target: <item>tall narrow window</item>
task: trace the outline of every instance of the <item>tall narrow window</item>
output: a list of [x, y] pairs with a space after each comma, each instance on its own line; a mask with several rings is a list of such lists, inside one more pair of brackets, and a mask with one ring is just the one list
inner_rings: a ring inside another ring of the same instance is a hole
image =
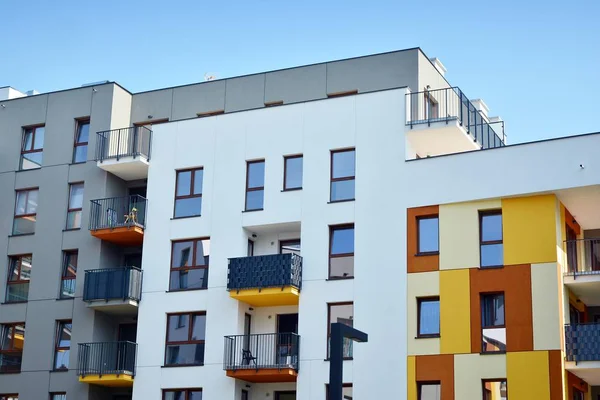
[[84, 183], [71, 183], [69, 186], [69, 198], [67, 218], [66, 227], [67, 230], [72, 229], [79, 229], [81, 225], [82, 207], [83, 203]]
[[248, 238], [247, 252], [247, 256], [252, 257], [250, 256], [254, 256], [254, 241], [249, 239]]
[[248, 161], [247, 164], [246, 190], [245, 211], [262, 210], [264, 206], [264, 194], [265, 172], [265, 160], [259, 160], [257, 161]]
[[72, 251], [63, 251], [63, 265], [61, 279], [61, 284], [60, 299], [73, 298], [75, 294], [76, 284], [76, 279], [78, 256], [78, 250]]
[[[353, 302], [346, 302], [344, 303], [332, 303], [328, 304], [328, 323], [327, 332], [328, 344], [327, 355], [329, 358], [329, 347], [331, 331], [331, 323], [341, 323], [351, 327], [353, 326]], [[343, 354], [344, 358], [352, 358], [353, 354], [352, 347], [352, 340], [344, 337], [343, 344]]]
[[241, 400], [249, 400], [249, 392], [246, 390], [242, 389], [241, 394]]
[[184, 290], [203, 289], [207, 288], [210, 247], [210, 239], [205, 238], [203, 239], [197, 239], [182, 241], [176, 241], [172, 242], [172, 258], [169, 290], [173, 291]]
[[330, 245], [329, 268], [329, 279], [337, 279], [352, 278], [354, 275], [354, 225], [349, 223], [348, 225], [330, 226]]
[[503, 244], [502, 221], [502, 215], [500, 211], [480, 212], [480, 263], [481, 267], [497, 267], [503, 265]]
[[481, 294], [481, 311], [482, 333], [482, 352], [506, 352], [506, 329], [505, 324], [504, 293], [496, 293], [494, 294]]
[[302, 189], [303, 167], [303, 155], [295, 155], [293, 156], [288, 156], [284, 157], [284, 191], [291, 190], [295, 190]]
[[[67, 398], [66, 393], [62, 392], [63, 393], [51, 393], [50, 400], [67, 400]], [[1, 400], [1, 397], [0, 399]]]
[[203, 365], [204, 361], [206, 318], [206, 312], [197, 312], [199, 313], [167, 314], [167, 336], [165, 356], [165, 366], [184, 365]]
[[37, 214], [38, 196], [38, 188], [31, 188], [33, 189], [20, 190], [16, 192], [15, 213], [13, 223], [12, 235], [30, 234], [35, 232], [35, 227]]
[[6, 302], [20, 302], [27, 301], [28, 297], [29, 287], [32, 265], [32, 254], [26, 255], [14, 256], [9, 258], [9, 271], [7, 285]]
[[69, 321], [57, 321], [57, 329], [55, 346], [54, 369], [57, 370], [65, 370], [69, 368], [69, 360], [71, 340], [72, 323], [69, 319]]
[[440, 382], [420, 382], [417, 384], [418, 394], [418, 400], [441, 400], [441, 386]]
[[21, 372], [22, 355], [25, 337], [25, 322], [20, 323], [4, 324], [0, 325], [0, 373], [13, 372]]
[[163, 400], [202, 400], [202, 389], [167, 389], [163, 390]]
[[201, 216], [202, 202], [203, 168], [196, 168], [194, 169], [177, 171], [176, 182], [175, 208], [174, 213], [174, 218]]
[[437, 215], [432, 215], [434, 216], [417, 217], [418, 241], [418, 255], [424, 255], [439, 254], [439, 219]]
[[36, 127], [28, 127], [23, 129], [23, 139], [20, 163], [20, 170], [25, 170], [38, 168], [42, 167], [45, 126], [38, 126]]
[[76, 129], [74, 146], [73, 157], [73, 163], [81, 163], [86, 162], [87, 158], [88, 142], [89, 138], [90, 120], [88, 119], [81, 119], [76, 121]]
[[[508, 400], [507, 379], [502, 379], [488, 380], [487, 379], [482, 381], [483, 400]], [[583, 400], [583, 397], [580, 399]]]
[[331, 151], [331, 175], [330, 202], [353, 200], [355, 197], [355, 149], [350, 149], [348, 150], [341, 150]]
[[425, 298], [417, 298], [418, 330], [417, 337], [439, 337], [440, 333], [440, 308], [439, 297], [429, 297]]

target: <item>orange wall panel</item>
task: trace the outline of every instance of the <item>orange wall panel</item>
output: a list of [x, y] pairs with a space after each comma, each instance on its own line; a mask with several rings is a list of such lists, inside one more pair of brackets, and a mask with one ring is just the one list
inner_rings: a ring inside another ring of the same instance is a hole
[[441, 400], [454, 400], [454, 355], [427, 355], [423, 356], [416, 356], [416, 382], [439, 381], [441, 385]]
[[435, 205], [436, 206], [427, 206], [407, 209], [407, 273], [413, 273], [435, 271], [439, 270], [439, 255], [434, 255], [418, 256], [417, 217], [424, 216], [439, 215], [439, 206]]
[[550, 393], [550, 400], [563, 400], [563, 377], [562, 360], [563, 358], [561, 350], [552, 350], [548, 351], [549, 357], [549, 371]]

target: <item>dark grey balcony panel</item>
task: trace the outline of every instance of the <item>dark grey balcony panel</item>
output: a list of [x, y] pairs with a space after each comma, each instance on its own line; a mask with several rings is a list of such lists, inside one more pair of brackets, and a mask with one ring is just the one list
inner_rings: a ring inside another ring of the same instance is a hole
[[291, 286], [301, 289], [302, 281], [302, 257], [295, 254], [289, 253], [287, 254], [280, 254], [257, 256], [234, 258], [229, 259], [228, 280], [228, 290], [254, 289], [277, 287]]

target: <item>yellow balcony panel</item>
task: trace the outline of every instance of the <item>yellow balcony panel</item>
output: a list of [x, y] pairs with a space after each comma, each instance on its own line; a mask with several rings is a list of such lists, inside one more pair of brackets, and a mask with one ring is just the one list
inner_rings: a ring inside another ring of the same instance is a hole
[[300, 292], [298, 288], [291, 286], [286, 286], [282, 288], [243, 289], [241, 290], [230, 290], [230, 297], [256, 307], [295, 305], [299, 305], [299, 296]]
[[132, 225], [133, 226], [128, 226], [113, 228], [108, 228], [93, 230], [90, 231], [92, 236], [122, 246], [135, 246], [142, 245], [143, 241], [144, 229], [138, 226]]
[[269, 369], [251, 369], [229, 370], [225, 371], [227, 376], [253, 383], [267, 383], [290, 382], [296, 382], [297, 378], [298, 372], [292, 368], [273, 368]]
[[130, 375], [124, 374], [109, 374], [105, 375], [92, 375], [80, 376], [79, 379], [80, 382], [85, 383], [103, 386], [110, 387], [132, 387], [134, 378]]

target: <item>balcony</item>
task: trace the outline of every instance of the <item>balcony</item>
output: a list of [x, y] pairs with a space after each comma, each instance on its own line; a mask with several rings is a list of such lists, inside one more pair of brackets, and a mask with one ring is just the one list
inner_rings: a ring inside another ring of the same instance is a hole
[[586, 324], [565, 325], [565, 369], [592, 385], [600, 385], [600, 323], [584, 323]]
[[600, 306], [600, 238], [588, 239], [570, 240], [564, 241], [564, 249], [566, 256], [566, 271], [564, 275], [564, 284], [583, 302], [589, 306]]
[[99, 132], [97, 132], [96, 159], [98, 167], [119, 177], [127, 181], [147, 178], [151, 147], [152, 131], [143, 125], [138, 127], [131, 127]]
[[458, 87], [447, 88], [410, 93], [406, 94], [407, 106], [407, 118], [406, 125], [411, 128], [407, 135], [407, 141], [414, 152], [420, 157], [425, 157], [498, 147], [504, 146], [504, 130], [502, 121], [494, 122], [483, 116]]
[[135, 374], [137, 343], [121, 341], [122, 342], [115, 342], [81, 343], [78, 346], [78, 368], [77, 372], [80, 382], [111, 387], [132, 387]]
[[271, 334], [258, 334], [225, 336], [224, 366], [227, 376], [255, 383], [296, 382], [299, 368], [299, 358], [300, 336], [293, 333], [273, 333]]
[[229, 259], [228, 278], [228, 289], [231, 297], [256, 307], [269, 306], [298, 305], [302, 281], [302, 257], [296, 254], [289, 253], [287, 254], [279, 254], [234, 258]]
[[124, 267], [119, 268], [88, 270], [85, 273], [85, 278], [83, 298], [89, 308], [93, 308], [109, 314], [128, 315], [136, 314], [139, 302], [141, 298], [142, 276], [142, 270], [136, 267]]
[[92, 236], [113, 243], [124, 246], [135, 246], [143, 244], [143, 236], [145, 224], [147, 199], [138, 195], [124, 197], [119, 197], [91, 200], [91, 204], [89, 228]]

